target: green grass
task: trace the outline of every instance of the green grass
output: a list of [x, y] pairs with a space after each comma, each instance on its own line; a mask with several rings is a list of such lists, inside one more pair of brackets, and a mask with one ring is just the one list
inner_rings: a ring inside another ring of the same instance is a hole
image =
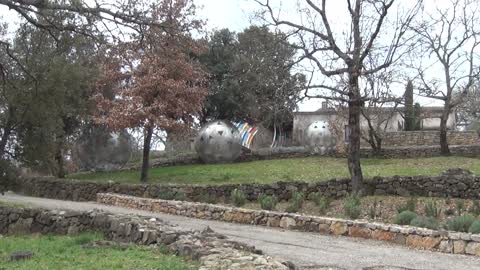
[[[14, 203], [8, 202], [0, 201], [0, 206], [14, 207], [17, 208], [27, 208], [30, 206], [27, 204]], [[1, 196], [0, 199], [1, 201]]]
[[[171, 270], [181, 270], [194, 269], [193, 266], [178, 257], [163, 254], [157, 249], [150, 249], [146, 247], [135, 246], [129, 247], [125, 250], [113, 247], [82, 248], [82, 244], [102, 239], [98, 234], [87, 233], [72, 237], [64, 236], [38, 236], [34, 235], [22, 236], [13, 236], [5, 237], [0, 239], [0, 270], [8, 270], [12, 269], [19, 270], [100, 270], [108, 269], [117, 270], [150, 270], [154, 269]], [[32, 251], [34, 254], [32, 259], [21, 261], [9, 261], [10, 254], [16, 251]]]
[[[349, 176], [347, 167], [346, 160], [339, 158], [311, 157], [305, 158], [270, 160], [225, 164], [202, 164], [154, 168], [150, 170], [150, 183], [209, 184], [242, 183], [269, 183], [279, 181], [301, 180], [306, 181], [319, 181]], [[404, 176], [425, 175], [437, 175], [449, 168], [459, 167], [471, 170], [476, 174], [480, 174], [480, 159], [476, 158], [454, 157], [436, 157], [432, 158], [404, 159], [362, 159], [363, 174], [368, 177], [400, 175]], [[95, 181], [107, 181], [111, 180], [116, 182], [139, 183], [139, 171], [118, 171], [114, 172], [93, 173], [70, 175], [70, 178]]]

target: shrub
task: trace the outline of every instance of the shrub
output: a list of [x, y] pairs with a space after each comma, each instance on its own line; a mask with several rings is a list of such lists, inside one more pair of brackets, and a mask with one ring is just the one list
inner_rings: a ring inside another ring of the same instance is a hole
[[161, 191], [160, 193], [159, 191], [158, 198], [165, 200], [173, 200], [175, 196], [175, 193], [171, 191]]
[[350, 194], [345, 198], [344, 203], [344, 211], [346, 216], [350, 218], [355, 219], [359, 217], [361, 213], [361, 204], [359, 196], [356, 194]]
[[455, 214], [455, 209], [451, 208], [448, 208], [444, 210], [444, 214], [447, 216], [451, 216]]
[[376, 198], [375, 197], [373, 204], [370, 206], [369, 211], [369, 216], [371, 219], [375, 219], [377, 216], [377, 212], [378, 202]]
[[474, 200], [472, 205], [469, 209], [469, 213], [474, 214], [472, 215], [479, 216], [480, 214], [480, 202], [478, 200]]
[[463, 214], [465, 215], [455, 217], [447, 221], [447, 227], [449, 230], [463, 232], [468, 232], [470, 226], [474, 223], [475, 219], [472, 215], [468, 214]]
[[405, 210], [398, 214], [397, 215], [394, 220], [395, 225], [396, 224], [403, 225], [409, 225], [412, 221], [414, 219], [417, 217], [417, 214], [411, 211], [407, 210]]
[[437, 205], [436, 201], [432, 200], [428, 200], [425, 205], [425, 213], [427, 217], [431, 217], [436, 218], [440, 215], [441, 211], [442, 210], [438, 208]]
[[234, 189], [231, 194], [231, 201], [234, 205], [238, 207], [243, 206], [246, 202], [246, 197], [244, 193], [240, 190], [236, 189]]
[[470, 226], [468, 231], [471, 233], [475, 234], [479, 234], [480, 232], [480, 220], [477, 220], [473, 222], [471, 226]]
[[417, 200], [418, 199], [414, 197], [410, 197], [406, 204], [398, 207], [397, 208], [398, 213], [401, 213], [405, 211], [416, 212]]
[[174, 200], [181, 201], [186, 201], [187, 199], [186, 194], [183, 192], [176, 192], [174, 198]]
[[310, 194], [309, 199], [315, 203], [315, 205], [317, 205], [319, 209], [319, 213], [321, 214], [325, 214], [330, 206], [331, 203], [331, 199], [317, 192], [315, 193]]
[[276, 205], [278, 201], [276, 197], [274, 196], [270, 196], [263, 194], [259, 196], [258, 201], [261, 207], [261, 209], [267, 210], [271, 210], [275, 209]]
[[293, 192], [292, 196], [289, 202], [290, 204], [287, 206], [286, 211], [289, 212], [297, 212], [302, 208], [304, 200], [304, 194], [301, 192], [295, 192], [297, 191]]
[[437, 219], [433, 217], [428, 217], [418, 216], [411, 221], [410, 225], [413, 226], [431, 229], [435, 230], [439, 228], [439, 223]]
[[462, 214], [465, 207], [465, 201], [462, 199], [457, 199], [455, 202], [458, 215], [461, 215]]
[[215, 196], [208, 193], [202, 193], [198, 198], [197, 196], [197, 201], [205, 203], [214, 204], [216, 204], [218, 201], [219, 200], [218, 197]]

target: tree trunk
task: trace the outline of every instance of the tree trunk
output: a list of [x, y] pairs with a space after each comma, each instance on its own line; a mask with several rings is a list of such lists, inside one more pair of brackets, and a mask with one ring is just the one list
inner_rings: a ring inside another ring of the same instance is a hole
[[361, 194], [363, 190], [363, 176], [360, 161], [360, 140], [361, 136], [360, 123], [361, 103], [359, 100], [358, 76], [350, 76], [349, 82], [349, 86], [351, 87], [350, 93], [351, 93], [349, 105], [349, 113], [348, 124], [350, 135], [349, 133], [348, 156], [348, 166], [351, 177], [352, 192], [359, 194]]
[[447, 132], [447, 123], [449, 115], [448, 110], [447, 112], [442, 114], [442, 116], [440, 120], [440, 143], [441, 155], [447, 156], [451, 154], [450, 151], [448, 143]]
[[58, 138], [57, 149], [55, 156], [56, 163], [57, 167], [56, 173], [58, 178], [65, 178], [64, 160], [63, 153], [63, 148], [64, 144], [63, 140], [63, 136], [59, 136]]
[[153, 126], [149, 125], [145, 126], [144, 135], [143, 156], [140, 181], [143, 182], [147, 182], [148, 178], [149, 162], [151, 143], [151, 141], [153, 133]]
[[8, 120], [6, 122], [4, 127], [2, 136], [0, 140], [0, 159], [3, 158], [4, 155], [6, 150], [6, 146], [12, 132], [13, 122], [11, 118], [11, 117], [10, 113], [7, 117], [8, 117]]
[[11, 133], [11, 128], [7, 127], [5, 127], [4, 132], [0, 140], [0, 159], [4, 156], [6, 148], [7, 143]]

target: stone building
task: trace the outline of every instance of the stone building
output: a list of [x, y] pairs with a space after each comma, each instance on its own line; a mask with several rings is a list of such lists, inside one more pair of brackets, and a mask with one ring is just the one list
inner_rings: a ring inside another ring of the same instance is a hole
[[[304, 133], [308, 126], [315, 121], [325, 121], [329, 123], [335, 123], [340, 126], [343, 132], [347, 124], [347, 118], [346, 111], [341, 111], [335, 108], [324, 107], [314, 112], [294, 112], [292, 137], [293, 145], [297, 145], [300, 146], [305, 144]], [[383, 108], [376, 108], [374, 112], [370, 114], [370, 118], [376, 121], [375, 119], [380, 119], [385, 124], [382, 124], [382, 129], [388, 133], [403, 132], [404, 128], [404, 114], [405, 108], [401, 107], [394, 110], [391, 108], [385, 107]], [[439, 129], [440, 125], [440, 118], [443, 108], [441, 107], [421, 107], [421, 115], [419, 118], [421, 131], [434, 131]], [[451, 113], [447, 123], [448, 130], [455, 130], [456, 124], [456, 120], [455, 113]], [[361, 127], [364, 131], [368, 129], [368, 124], [365, 117], [361, 116]]]

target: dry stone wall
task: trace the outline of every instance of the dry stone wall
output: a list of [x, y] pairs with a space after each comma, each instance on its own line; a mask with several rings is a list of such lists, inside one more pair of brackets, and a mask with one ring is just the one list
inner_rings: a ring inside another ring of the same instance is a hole
[[[281, 200], [288, 200], [294, 191], [301, 191], [308, 195], [315, 192], [319, 192], [327, 197], [338, 198], [347, 195], [351, 190], [350, 179], [336, 179], [320, 182], [304, 182], [298, 181], [280, 182], [269, 184], [236, 184], [214, 185], [177, 185], [143, 184], [100, 183], [49, 178], [25, 178], [18, 180], [17, 191], [33, 196], [78, 201], [95, 201], [97, 193], [116, 193], [140, 197], [165, 199], [165, 193], [174, 198], [180, 196], [184, 199], [192, 201], [202, 201], [206, 193], [213, 198], [228, 198], [234, 189], [238, 189], [244, 192], [248, 200], [255, 201], [261, 194], [274, 195]], [[376, 177], [365, 181], [367, 194], [387, 195], [441, 197], [450, 197], [470, 199], [480, 199], [480, 177], [475, 175], [470, 172], [459, 169], [451, 169], [438, 176], [422, 176], [406, 177], [402, 176], [386, 177]]]
[[386, 241], [415, 248], [450, 253], [480, 256], [480, 235], [475, 234], [433, 230], [415, 227], [376, 223], [370, 223], [364, 220], [348, 220], [332, 218], [311, 216], [262, 210], [253, 210], [217, 205], [199, 203], [140, 198], [115, 194], [98, 194], [97, 201], [104, 204], [178, 215], [204, 219], [281, 228], [285, 229], [319, 233], [340, 236], [347, 236]]
[[134, 243], [144, 245], [163, 245], [178, 255], [189, 257], [200, 262], [200, 270], [215, 269], [252, 269], [275, 270], [287, 270], [292, 263], [284, 263], [273, 258], [262, 254], [253, 247], [236, 242], [230, 241], [210, 230], [201, 231], [182, 231], [160, 220], [129, 215], [115, 215], [104, 212], [94, 211], [85, 212], [50, 210], [17, 208], [13, 207], [0, 207], [0, 234], [26, 234], [35, 233], [74, 234], [85, 231], [99, 231], [104, 233], [107, 239], [120, 242]]
[[[390, 147], [407, 146], [424, 146], [439, 145], [440, 139], [439, 131], [399, 131], [397, 132], [389, 132], [385, 133], [383, 141], [384, 146]], [[451, 145], [474, 145], [480, 143], [480, 138], [479, 134], [475, 131], [448, 131], [447, 136], [448, 143]]]

